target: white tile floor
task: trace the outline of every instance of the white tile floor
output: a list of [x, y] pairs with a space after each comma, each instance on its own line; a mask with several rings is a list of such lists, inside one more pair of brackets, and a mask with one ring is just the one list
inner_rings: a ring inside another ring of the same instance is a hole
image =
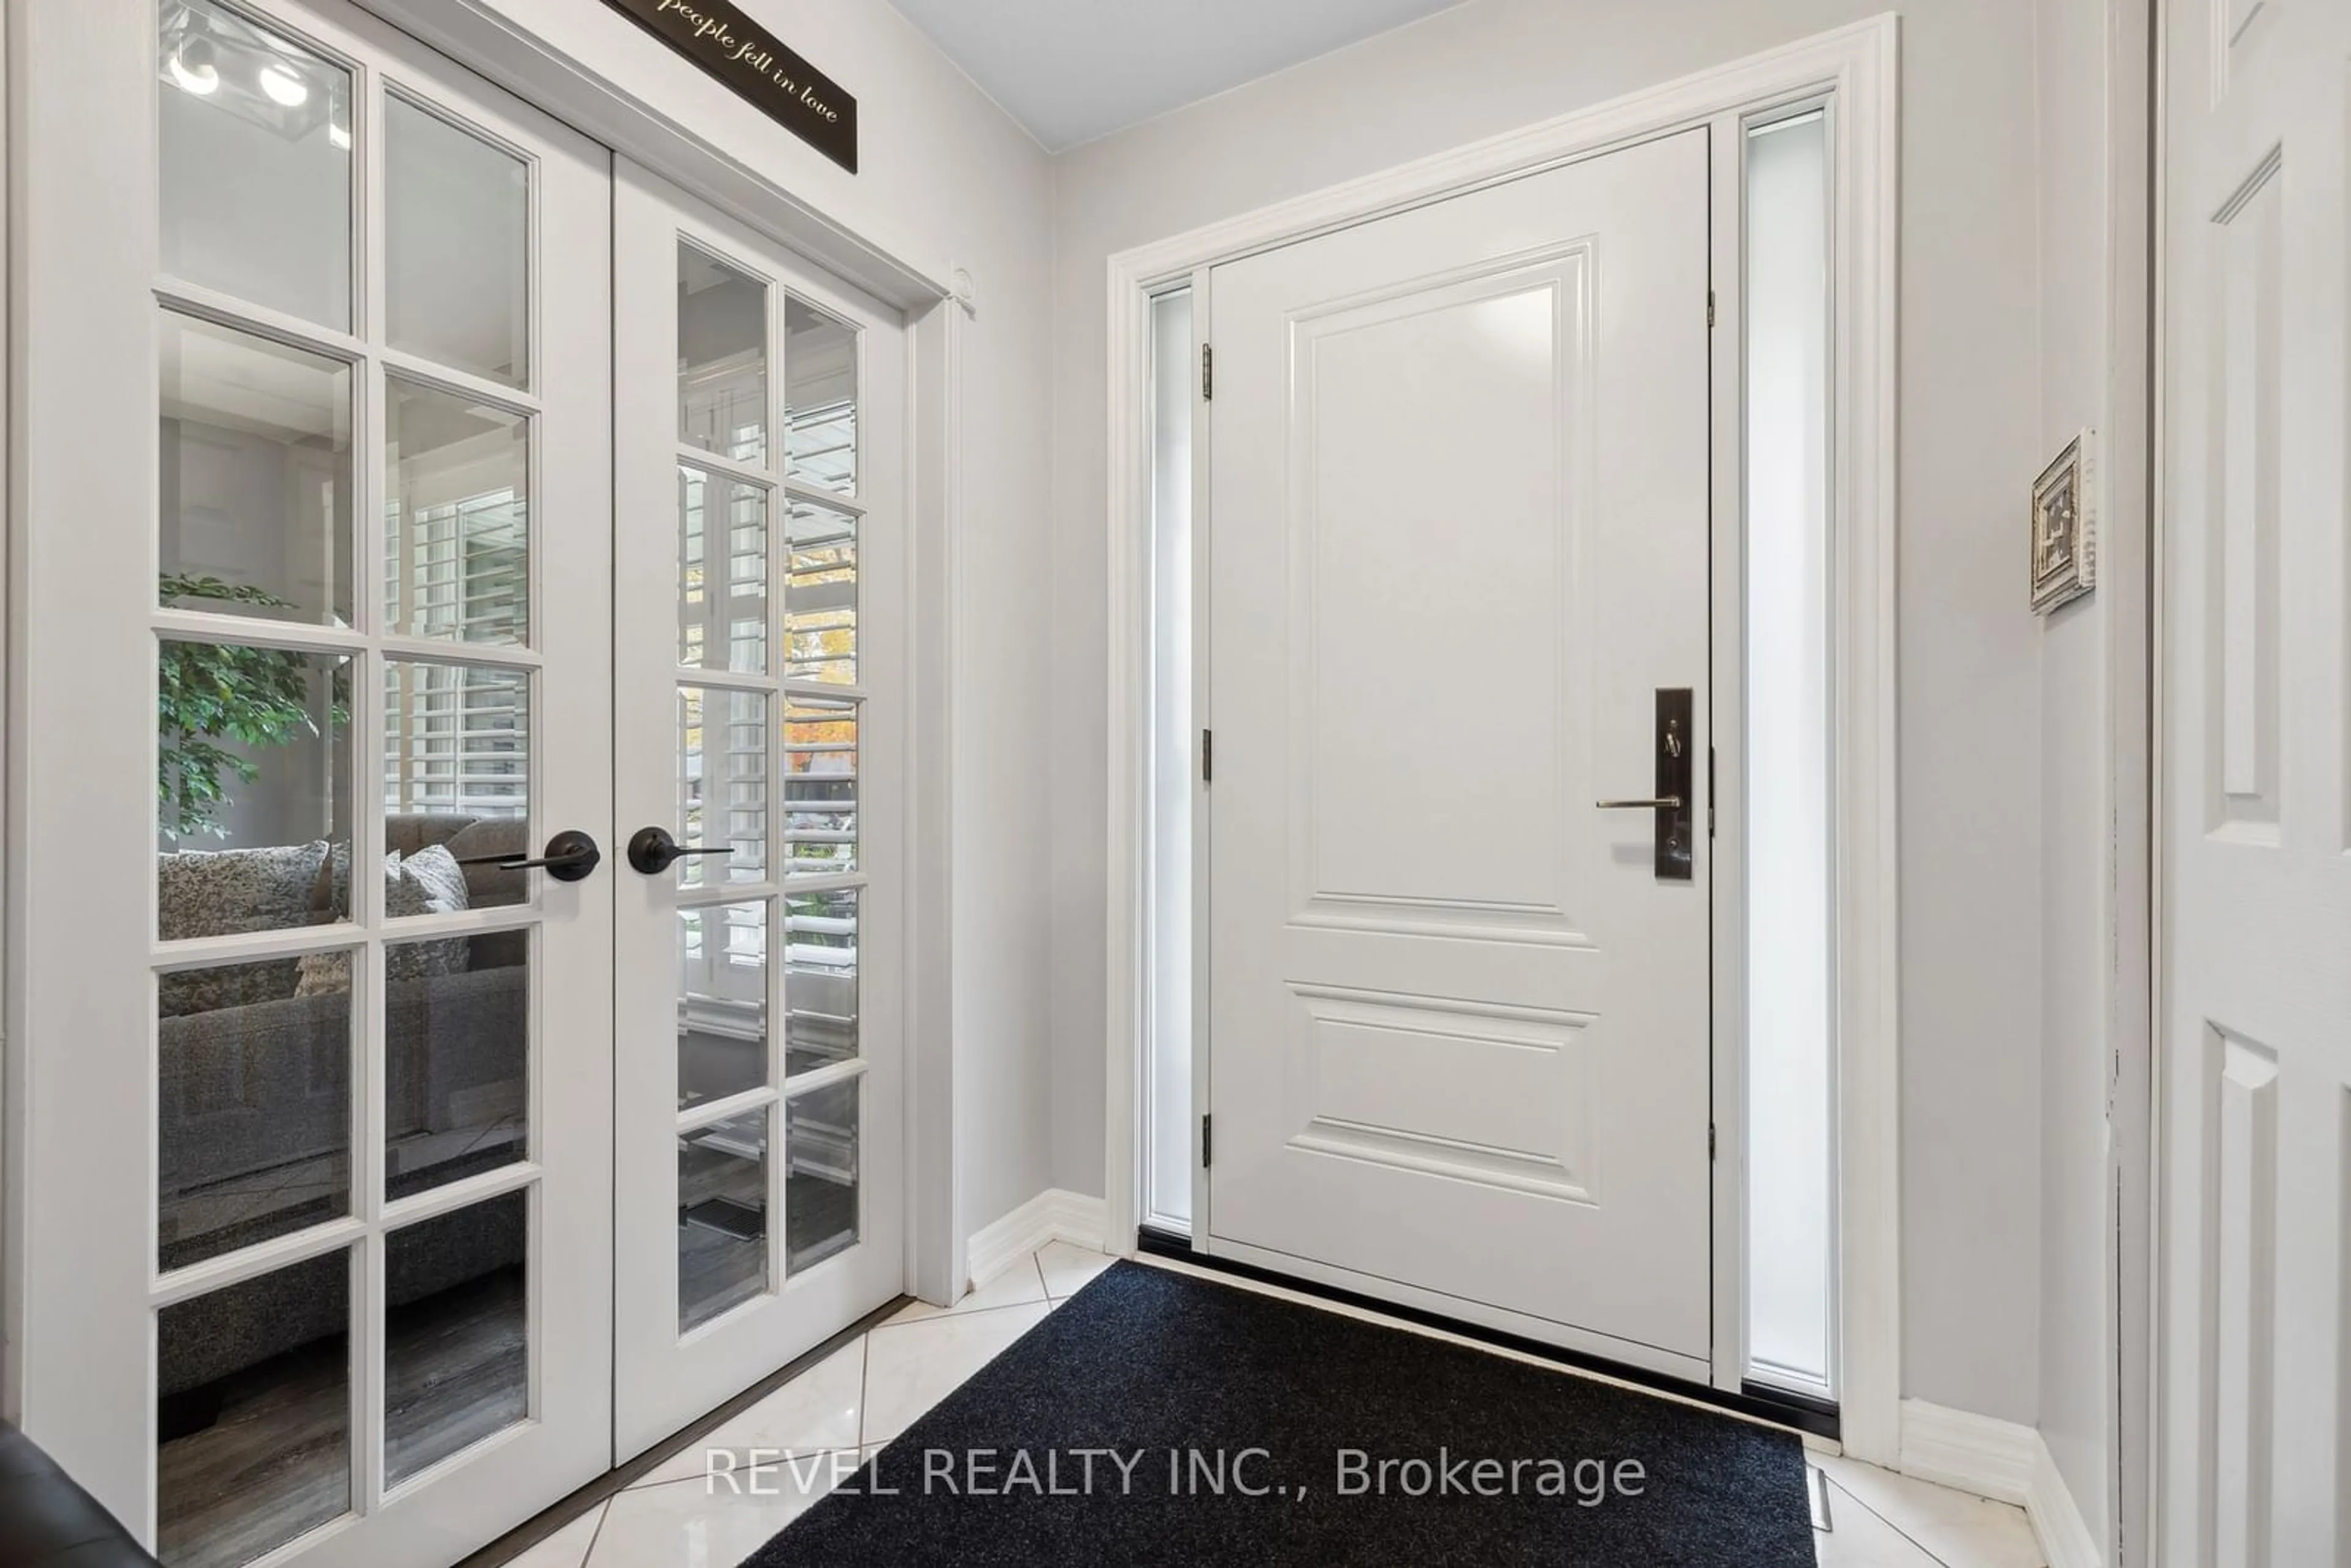
[[[912, 1304], [608, 1501], [513, 1561], [513, 1568], [732, 1568], [1113, 1261], [1104, 1256], [1056, 1241], [946, 1309]], [[1815, 1533], [1821, 1568], [2043, 1568], [2043, 1559], [2022, 1511], [1834, 1457], [1815, 1454], [1813, 1463], [1827, 1476], [1830, 1530]], [[708, 1483], [705, 1471], [730, 1460], [745, 1479], [739, 1492]], [[747, 1454], [755, 1448], [763, 1466], [754, 1480]]]

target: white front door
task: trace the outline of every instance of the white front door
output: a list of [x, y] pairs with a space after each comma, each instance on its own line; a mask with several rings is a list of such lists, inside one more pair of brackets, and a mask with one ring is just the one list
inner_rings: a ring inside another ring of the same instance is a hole
[[[1219, 266], [1212, 274], [1211, 635], [1209, 1246], [1229, 1255], [1706, 1379], [1709, 1344], [1708, 338], [1708, 134], [1697, 130]], [[1678, 808], [1596, 804], [1674, 795]]]
[[2163, 1019], [2158, 1530], [2162, 1563], [2258, 1568], [2351, 1561], [2351, 682], [2346, 667], [2346, 278], [2351, 278], [2346, 116], [2351, 9], [2336, 3], [2179, 0], [2168, 6], [2164, 475]]
[[905, 683], [904, 336], [895, 312], [837, 283], [622, 160], [616, 189], [619, 553], [616, 610], [619, 849], [617, 1142], [616, 1437], [622, 1459], [641, 1451], [898, 1293], [904, 1278], [901, 1105]]
[[[272, 1562], [442, 1568], [610, 1466], [611, 1353], [611, 813], [609, 159], [602, 150], [347, 5], [35, 0], [10, 7], [17, 434], [11, 663], [11, 1254], [19, 1293], [10, 1382], [25, 1427], [173, 1567]], [[602, 865], [562, 854], [566, 829], [602, 840]], [[554, 847], [552, 869], [506, 866]]]

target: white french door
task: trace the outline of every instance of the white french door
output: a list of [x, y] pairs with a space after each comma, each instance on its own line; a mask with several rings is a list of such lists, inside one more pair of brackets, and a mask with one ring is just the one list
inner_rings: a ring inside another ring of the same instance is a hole
[[2261, 1568], [2351, 1562], [2351, 679], [2346, 666], [2346, 350], [2351, 350], [2351, 172], [2346, 172], [2346, 83], [2351, 83], [2351, 9], [2339, 3], [2177, 0], [2167, 6], [2164, 498], [2163, 1037], [2158, 1512], [2161, 1563]]
[[1710, 1374], [1708, 649], [1708, 134], [1701, 129], [1536, 174], [1217, 267], [1212, 274], [1211, 710], [1208, 1239], [1212, 1250], [1706, 1380]]
[[[11, 1383], [26, 1428], [171, 1564], [447, 1564], [610, 1466], [611, 812], [609, 158], [602, 150], [340, 0], [18, 0], [10, 6], [20, 384], [12, 686], [11, 1237], [17, 1289]], [[600, 867], [560, 834], [605, 838]]]
[[639, 1452], [899, 1292], [904, 1276], [901, 1109], [906, 545], [904, 523], [904, 334], [895, 312], [830, 279], [623, 160], [616, 183], [619, 560], [616, 705], [619, 821], [635, 862], [619, 864], [617, 1128], [616, 1436], [621, 1458]]

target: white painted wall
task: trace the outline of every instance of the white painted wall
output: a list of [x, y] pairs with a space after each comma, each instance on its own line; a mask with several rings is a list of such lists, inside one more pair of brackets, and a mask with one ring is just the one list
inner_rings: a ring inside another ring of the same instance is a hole
[[643, 99], [688, 131], [752, 163], [844, 228], [941, 279], [959, 267], [971, 274], [978, 304], [965, 340], [961, 472], [965, 486], [955, 617], [971, 638], [956, 670], [955, 999], [962, 1227], [976, 1230], [1049, 1186], [1047, 1104], [1048, 624], [1051, 609], [1043, 496], [1050, 455], [1047, 344], [1051, 187], [1046, 154], [904, 18], [881, 0], [740, 0], [744, 9], [859, 99], [861, 172], [842, 171], [610, 7], [580, 0], [480, 0], [485, 5]]
[[2131, 865], [2144, 840], [2144, 775], [2129, 754], [2143, 745], [2145, 576], [2144, 407], [2144, 147], [2146, 0], [2036, 0], [2040, 371], [2037, 434], [2044, 461], [2085, 426], [2097, 429], [2098, 589], [2050, 616], [2041, 635], [2042, 1172], [2039, 1420], [2044, 1442], [2103, 1553], [2113, 1556], [2117, 1293], [2114, 1248], [2117, 1212], [2108, 1119], [2109, 1081], [2117, 1051], [2144, 1059], [2144, 879]]
[[[1910, 0], [1904, 12], [1900, 568], [1905, 1386], [1907, 1396], [2027, 1423], [2037, 1415], [2041, 1207], [2041, 647], [2024, 597], [2021, 497], [2037, 465], [2034, 0]], [[1424, 21], [1061, 155], [1055, 162], [1052, 744], [1052, 1185], [1094, 1195], [1102, 1186], [1105, 609], [1104, 260], [1113, 252], [1652, 85], [1885, 10], [1880, 0], [1474, 0]]]

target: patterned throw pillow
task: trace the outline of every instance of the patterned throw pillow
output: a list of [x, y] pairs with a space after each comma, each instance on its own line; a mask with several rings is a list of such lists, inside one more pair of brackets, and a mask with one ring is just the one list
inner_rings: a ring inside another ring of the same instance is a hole
[[[328, 842], [317, 841], [306, 844], [219, 851], [189, 851], [158, 855], [158, 936], [166, 941], [296, 927], [309, 924], [311, 890], [329, 855]], [[159, 976], [159, 1013], [177, 1017], [281, 998], [294, 993], [298, 979], [293, 959], [224, 966]]]
[[167, 941], [299, 926], [308, 923], [311, 890], [329, 851], [326, 840], [304, 844], [218, 851], [189, 851], [158, 856], [159, 936]]
[[[394, 852], [385, 856], [385, 915], [390, 919], [459, 912], [467, 907], [465, 873], [445, 847], [434, 844], [403, 859]], [[469, 938], [458, 937], [434, 941], [387, 944], [387, 978], [395, 981], [458, 973], [468, 968], [471, 944]], [[302, 956], [295, 995], [314, 996], [348, 991], [350, 987], [349, 952], [334, 951]]]

